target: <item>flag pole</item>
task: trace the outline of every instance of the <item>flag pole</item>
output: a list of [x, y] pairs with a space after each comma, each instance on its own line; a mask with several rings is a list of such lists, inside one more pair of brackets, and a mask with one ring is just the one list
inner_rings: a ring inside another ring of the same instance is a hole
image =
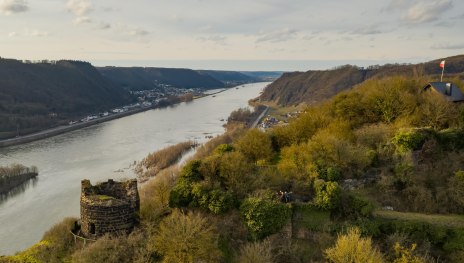
[[441, 76], [441, 78], [440, 82], [442, 82], [443, 76], [445, 66], [444, 62], [443, 64]]

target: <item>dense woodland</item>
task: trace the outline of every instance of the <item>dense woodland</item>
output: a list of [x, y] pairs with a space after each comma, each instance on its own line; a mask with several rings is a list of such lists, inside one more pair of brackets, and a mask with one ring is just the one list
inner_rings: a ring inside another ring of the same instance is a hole
[[114, 107], [131, 103], [133, 99], [128, 92], [113, 85], [103, 78], [99, 72], [89, 63], [77, 61], [46, 61], [39, 63], [26, 63], [16, 60], [0, 58], [0, 139], [34, 132], [62, 124], [67, 124], [70, 119], [107, 110]]
[[162, 90], [164, 85], [168, 85], [179, 88], [202, 88], [207, 89], [220, 88], [224, 87], [224, 83], [217, 79], [207, 74], [200, 74], [199, 72], [189, 69], [181, 69], [145, 67], [99, 67], [98, 69], [104, 77], [119, 87], [128, 90], [149, 90], [157, 88]]
[[[181, 168], [171, 167], [163, 169], [141, 189], [141, 223], [138, 229], [128, 236], [106, 236], [91, 244], [75, 243], [69, 231], [76, 219], [66, 219], [45, 234], [43, 240], [27, 250], [1, 260], [10, 262], [254, 262], [464, 262], [464, 114], [464, 105], [448, 102], [439, 94], [421, 90], [428, 78], [391, 77], [370, 79], [351, 90], [340, 93], [323, 103], [309, 107], [287, 126], [274, 128], [266, 132], [229, 127], [227, 133], [199, 147], [193, 159]], [[146, 169], [158, 163], [149, 157], [144, 163]], [[455, 84], [464, 88], [464, 82], [456, 77]], [[282, 195], [280, 190], [291, 194]]]

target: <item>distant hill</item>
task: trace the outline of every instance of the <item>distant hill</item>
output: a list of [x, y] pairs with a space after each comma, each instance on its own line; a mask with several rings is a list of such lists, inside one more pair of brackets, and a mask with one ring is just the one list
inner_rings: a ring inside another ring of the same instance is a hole
[[278, 79], [266, 88], [260, 98], [264, 101], [271, 101], [283, 106], [290, 105], [295, 105], [303, 103], [309, 104], [313, 104], [329, 98], [339, 92], [350, 88], [370, 78], [380, 78], [392, 76], [438, 76], [441, 72], [439, 66], [440, 60], [446, 60], [445, 76], [460, 74], [464, 73], [464, 55], [460, 55], [418, 64], [389, 64], [381, 66], [372, 66], [364, 68], [348, 65], [329, 70], [312, 70], [305, 72], [301, 72], [285, 73]]
[[280, 77], [282, 74], [282, 72], [266, 71], [229, 71], [207, 70], [197, 70], [201, 74], [206, 74], [222, 82], [227, 85], [238, 85], [246, 83], [258, 82], [273, 81]]
[[207, 74], [200, 74], [199, 72], [189, 69], [160, 68], [146, 67], [99, 67], [98, 69], [104, 77], [119, 87], [128, 90], [149, 90], [163, 87], [163, 85], [169, 85], [178, 88], [196, 88], [211, 89], [224, 87], [224, 83]]
[[245, 83], [256, 82], [258, 81], [258, 79], [248, 75], [246, 75], [240, 72], [234, 71], [227, 71], [205, 70], [196, 70], [201, 74], [210, 76], [220, 81], [226, 85], [233, 85], [237, 84], [237, 85]]
[[273, 81], [281, 77], [284, 72], [280, 71], [241, 71], [240, 73], [251, 77], [257, 80], [258, 81]]
[[23, 134], [32, 132], [54, 126], [71, 118], [93, 113], [132, 102], [132, 98], [128, 92], [115, 86], [106, 80], [89, 62], [65, 61], [34, 63], [24, 63], [20, 61], [11, 59], [0, 59], [0, 138], [8, 137], [19, 132]]

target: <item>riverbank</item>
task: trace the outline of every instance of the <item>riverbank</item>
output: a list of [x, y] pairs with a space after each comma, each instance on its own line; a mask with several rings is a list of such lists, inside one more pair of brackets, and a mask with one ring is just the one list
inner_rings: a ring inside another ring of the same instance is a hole
[[[3, 140], [0, 140], [0, 148], [5, 147], [23, 144], [39, 140], [48, 138], [65, 133], [91, 126], [101, 123], [120, 118], [128, 116], [153, 109], [160, 108], [155, 106], [153, 107], [145, 107], [114, 114], [96, 119], [91, 120], [84, 122], [80, 122], [75, 124], [57, 127], [45, 130], [35, 133], [17, 137]], [[209, 96], [213, 96], [223, 92], [231, 88], [227, 88], [219, 91], [194, 98], [194, 100]], [[173, 104], [172, 106], [177, 104]]]
[[144, 107], [120, 113], [116, 113], [111, 115], [91, 120], [70, 125], [56, 127], [54, 128], [31, 134], [8, 139], [0, 140], [0, 148], [9, 146], [18, 145], [51, 137], [68, 132], [80, 129], [108, 121], [116, 119], [135, 114], [141, 112], [149, 110], [155, 107]]

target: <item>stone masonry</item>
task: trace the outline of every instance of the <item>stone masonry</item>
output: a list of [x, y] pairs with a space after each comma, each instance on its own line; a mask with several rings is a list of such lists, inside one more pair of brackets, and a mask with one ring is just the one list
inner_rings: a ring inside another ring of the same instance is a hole
[[140, 203], [137, 187], [137, 180], [134, 179], [122, 182], [116, 182], [110, 179], [108, 181], [92, 186], [89, 180], [81, 180], [81, 187], [80, 207], [81, 211], [81, 230], [83, 235], [88, 238], [96, 238], [108, 233], [129, 233], [138, 223], [138, 218]]

